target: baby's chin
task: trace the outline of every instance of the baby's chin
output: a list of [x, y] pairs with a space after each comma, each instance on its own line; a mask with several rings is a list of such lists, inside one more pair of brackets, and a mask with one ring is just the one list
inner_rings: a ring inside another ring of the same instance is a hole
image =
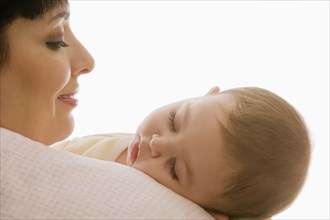
[[126, 147], [126, 150], [125, 150], [119, 155], [115, 161], [116, 162], [121, 164], [126, 165], [128, 166], [128, 162], [130, 162], [126, 159], [128, 159], [127, 153], [128, 155], [127, 149]]
[[133, 164], [130, 160], [128, 156], [127, 157], [125, 162], [127, 163], [125, 165], [132, 167]]
[[128, 149], [127, 152], [127, 153], [125, 161], [125, 165], [132, 167], [133, 165], [133, 163], [130, 159], [131, 155]]

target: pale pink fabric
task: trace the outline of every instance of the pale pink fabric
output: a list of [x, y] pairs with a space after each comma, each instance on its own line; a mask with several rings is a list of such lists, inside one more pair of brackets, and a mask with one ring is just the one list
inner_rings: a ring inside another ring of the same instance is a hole
[[1, 128], [1, 219], [124, 219], [212, 219], [212, 217], [200, 207], [159, 184], [140, 171], [115, 163], [88, 158], [49, 148], [20, 135]]

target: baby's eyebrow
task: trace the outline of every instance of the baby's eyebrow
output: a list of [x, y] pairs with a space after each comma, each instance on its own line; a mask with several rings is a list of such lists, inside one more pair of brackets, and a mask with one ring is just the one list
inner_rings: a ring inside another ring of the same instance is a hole
[[[182, 158], [185, 172], [184, 175], [187, 181], [188, 185], [191, 185], [193, 182], [194, 177], [194, 173], [192, 169], [191, 168], [191, 158], [190, 160], [188, 149], [183, 148], [182, 155], [183, 153]], [[191, 103], [187, 102], [183, 107], [183, 114], [182, 112], [183, 117], [181, 117], [180, 122], [181, 125], [180, 130], [181, 131], [185, 129], [189, 126], [189, 123], [191, 115]]]
[[183, 117], [181, 121], [182, 127], [179, 129], [185, 129], [183, 128], [187, 127], [188, 121], [190, 117], [191, 110], [191, 106], [190, 103], [187, 103], [184, 110]]
[[185, 168], [185, 172], [186, 171], [184, 175], [186, 176], [186, 178], [188, 185], [192, 185], [194, 178], [194, 174], [193, 170], [192, 170], [190, 165], [192, 164], [191, 161], [190, 157], [189, 156], [188, 150], [185, 147], [183, 150], [183, 160]]

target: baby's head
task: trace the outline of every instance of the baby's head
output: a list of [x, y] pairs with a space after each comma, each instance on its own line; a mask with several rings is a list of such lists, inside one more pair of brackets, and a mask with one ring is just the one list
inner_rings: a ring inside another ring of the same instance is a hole
[[270, 217], [288, 207], [293, 201], [301, 190], [306, 178], [310, 160], [311, 146], [307, 128], [302, 118], [296, 110], [286, 101], [272, 92], [259, 88], [240, 88], [225, 91], [221, 94], [227, 94], [233, 98], [235, 104], [227, 112], [228, 120], [226, 124], [218, 123], [221, 127], [221, 134], [225, 141], [225, 151], [232, 162], [231, 165], [234, 170], [227, 185], [223, 191], [215, 194], [213, 204], [209, 207], [216, 210], [219, 208], [228, 215], [232, 217]]
[[128, 147], [127, 164], [144, 172], [162, 184], [207, 209], [211, 211], [229, 215], [231, 217], [254, 217], [259, 218], [270, 217], [287, 207], [298, 194], [304, 182], [308, 168], [310, 156], [310, 144], [307, 129], [302, 119], [290, 104], [276, 95], [266, 90], [257, 88], [239, 88], [218, 93], [217, 89], [210, 91], [207, 96], [199, 97], [185, 100], [164, 106], [154, 111], [145, 118], [137, 129], [135, 137]]

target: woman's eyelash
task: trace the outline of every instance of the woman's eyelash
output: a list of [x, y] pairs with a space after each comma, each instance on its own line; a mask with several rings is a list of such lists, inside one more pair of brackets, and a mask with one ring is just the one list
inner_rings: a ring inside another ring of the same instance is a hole
[[174, 120], [176, 115], [176, 111], [172, 110], [170, 113], [169, 120], [169, 127], [170, 131], [176, 133], [176, 130]]
[[173, 180], [178, 180], [178, 177], [175, 170], [176, 160], [176, 158], [172, 158], [170, 161], [170, 174]]
[[67, 47], [70, 45], [68, 44], [63, 41], [49, 41], [51, 42], [46, 42], [46, 44], [49, 48], [53, 50], [57, 50], [63, 47]]

